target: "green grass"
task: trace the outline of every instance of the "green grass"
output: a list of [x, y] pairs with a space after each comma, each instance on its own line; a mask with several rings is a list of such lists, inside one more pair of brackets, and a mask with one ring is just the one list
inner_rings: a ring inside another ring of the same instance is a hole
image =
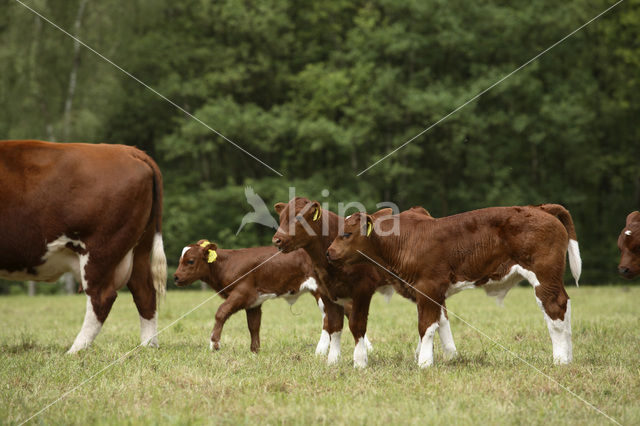
[[[384, 424], [605, 424], [607, 419], [452, 316], [450, 322], [460, 357], [445, 363], [437, 341], [435, 366], [421, 371], [416, 365], [413, 354], [417, 341], [416, 306], [395, 295], [389, 305], [378, 295], [372, 303], [368, 332], [374, 347], [366, 371], [352, 369], [353, 340], [345, 324], [341, 362], [331, 368], [313, 354], [320, 330], [320, 316], [311, 296], [304, 296], [290, 309], [284, 300], [270, 301], [264, 305], [260, 355], [249, 353], [249, 338], [244, 313], [238, 313], [227, 322], [222, 337], [222, 349], [216, 353], [208, 352], [208, 337], [220, 298], [215, 298], [159, 335], [161, 349], [141, 348], [74, 391], [33, 420], [39, 423], [175, 424], [242, 423], [297, 424], [315, 423]], [[574, 362], [567, 366], [553, 366], [550, 340], [531, 288], [514, 288], [500, 308], [480, 291], [466, 291], [448, 300], [448, 307], [453, 311], [574, 392], [623, 424], [640, 424], [640, 288], [602, 287], [567, 289], [572, 299]], [[93, 347], [74, 356], [65, 355], [81, 325], [85, 305], [83, 296], [0, 297], [0, 420], [17, 424], [138, 345], [139, 320], [130, 295], [122, 292]], [[160, 329], [214, 293], [208, 292], [170, 292], [160, 311]]]

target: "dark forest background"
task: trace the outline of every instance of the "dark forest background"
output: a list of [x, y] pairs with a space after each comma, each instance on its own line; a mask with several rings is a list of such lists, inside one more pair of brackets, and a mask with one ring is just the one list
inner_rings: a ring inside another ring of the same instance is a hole
[[583, 258], [583, 283], [600, 284], [616, 282], [617, 237], [629, 212], [640, 207], [640, 102], [640, 0], [627, 0], [364, 174], [358, 173], [610, 6], [614, 1], [527, 1], [395, 0], [314, 2], [295, 0], [225, 1], [185, 0], [29, 0], [27, 4], [281, 173], [282, 178], [13, 0], [0, 1], [0, 138], [135, 144], [152, 155], [163, 170], [165, 186], [164, 239], [171, 273], [184, 245], [205, 237], [227, 248], [269, 244], [273, 230], [252, 223], [235, 235], [243, 215], [251, 211], [243, 192], [249, 184], [269, 205], [286, 200], [292, 185], [297, 194], [328, 203], [335, 211], [338, 202], [361, 201], [371, 212], [379, 201], [394, 201], [402, 209], [421, 204], [437, 217], [489, 206], [555, 202], [567, 206], [575, 222]]

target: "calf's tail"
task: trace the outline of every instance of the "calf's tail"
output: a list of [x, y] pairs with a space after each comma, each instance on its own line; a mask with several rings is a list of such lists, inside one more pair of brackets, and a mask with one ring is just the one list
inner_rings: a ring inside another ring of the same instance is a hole
[[569, 263], [570, 269], [576, 283], [576, 286], [579, 286], [579, 278], [581, 274], [582, 263], [575, 229], [572, 218], [568, 210], [559, 204], [543, 204], [538, 206], [538, 208], [556, 217], [564, 226], [569, 236], [568, 250]]

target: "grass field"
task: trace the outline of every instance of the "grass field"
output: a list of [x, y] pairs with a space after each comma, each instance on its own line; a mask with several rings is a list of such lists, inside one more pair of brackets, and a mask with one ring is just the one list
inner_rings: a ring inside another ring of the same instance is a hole
[[[222, 349], [216, 353], [208, 352], [208, 337], [220, 298], [215, 298], [159, 335], [161, 349], [140, 348], [64, 398], [34, 419], [37, 423], [176, 424], [228, 424], [259, 423], [278, 424], [333, 423], [366, 424], [606, 424], [608, 419], [452, 316], [452, 331], [460, 354], [456, 360], [444, 362], [437, 339], [435, 366], [421, 371], [415, 364], [413, 352], [417, 342], [416, 307], [396, 294], [388, 305], [381, 296], [374, 296], [367, 332], [374, 346], [366, 371], [352, 369], [353, 339], [345, 326], [341, 362], [331, 368], [313, 354], [320, 330], [320, 314], [311, 296], [304, 296], [291, 308], [281, 299], [264, 304], [260, 355], [250, 353], [244, 312], [238, 313], [227, 322], [222, 337]], [[574, 364], [553, 367], [550, 338], [530, 287], [512, 289], [501, 309], [481, 291], [462, 292], [447, 301], [450, 309], [622, 424], [640, 424], [640, 287], [567, 288], [572, 300]], [[3, 423], [19, 423], [138, 345], [139, 322], [130, 294], [122, 292], [102, 331], [90, 349], [73, 356], [64, 355], [80, 328], [85, 306], [84, 296], [0, 297], [0, 417]], [[208, 292], [170, 292], [160, 311], [160, 329], [214, 293]]]

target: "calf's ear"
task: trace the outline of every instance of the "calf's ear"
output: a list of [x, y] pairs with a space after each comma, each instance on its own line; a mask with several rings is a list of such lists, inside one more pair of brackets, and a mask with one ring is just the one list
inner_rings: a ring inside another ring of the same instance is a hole
[[626, 224], [627, 226], [631, 223], [640, 221], [640, 212], [638, 211], [634, 211], [627, 216], [626, 220]]
[[374, 218], [373, 215], [367, 215], [363, 214], [364, 218], [365, 219], [363, 223], [365, 228], [365, 233], [366, 237], [368, 237], [372, 234], [374, 226], [373, 227], [374, 222]]
[[390, 216], [393, 214], [393, 210], [390, 208], [384, 208], [372, 214], [371, 215], [371, 216], [374, 221], [382, 217], [386, 216]]
[[315, 221], [319, 220], [322, 215], [322, 209], [320, 204], [316, 201], [314, 201], [311, 207], [312, 216], [312, 220]]
[[276, 213], [280, 214], [284, 209], [286, 206], [286, 204], [281, 202], [274, 204], [274, 208], [276, 212]]
[[216, 243], [211, 243], [210, 241], [206, 240], [199, 240], [197, 244], [198, 246], [202, 247], [205, 252], [205, 253], [209, 250], [214, 250], [214, 251], [218, 249], [218, 247]]

